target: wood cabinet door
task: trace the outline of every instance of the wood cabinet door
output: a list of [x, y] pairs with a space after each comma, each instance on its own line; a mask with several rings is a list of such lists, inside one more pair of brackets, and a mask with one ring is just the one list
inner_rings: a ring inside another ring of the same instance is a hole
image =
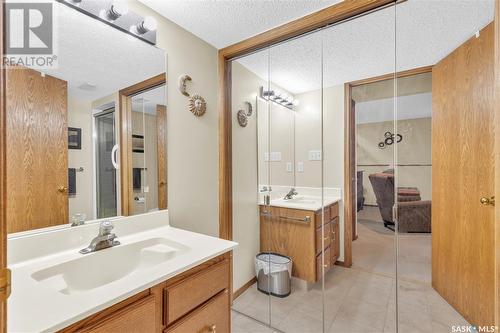
[[481, 204], [480, 199], [494, 195], [494, 103], [494, 36], [493, 23], [480, 31], [480, 36], [470, 39], [433, 67], [432, 76], [432, 174], [432, 286], [468, 321], [474, 325], [493, 325], [494, 321], [495, 262], [494, 239], [494, 206]]
[[189, 332], [204, 333], [214, 333], [218, 332], [223, 333], [227, 333], [231, 331], [230, 326], [230, 318], [229, 297], [228, 290], [225, 290], [197, 309], [183, 319], [178, 323], [166, 329], [164, 333], [185, 333]]
[[67, 111], [67, 82], [47, 75], [42, 76], [40, 72], [29, 69], [18, 68], [6, 70], [6, 142], [7, 146], [6, 159], [7, 189], [7, 229], [9, 233], [41, 228], [68, 223], [68, 164], [67, 160], [68, 150]]
[[100, 320], [98, 324], [83, 329], [79, 332], [82, 333], [152, 333], [156, 332], [156, 326], [157, 322], [156, 317], [155, 299], [154, 296], [149, 296], [132, 304]]

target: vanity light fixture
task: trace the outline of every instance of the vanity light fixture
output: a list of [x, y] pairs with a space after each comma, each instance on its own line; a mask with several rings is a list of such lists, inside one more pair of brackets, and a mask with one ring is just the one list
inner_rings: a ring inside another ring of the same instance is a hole
[[152, 17], [146, 17], [142, 22], [137, 25], [132, 27], [134, 33], [141, 35], [142, 35], [150, 31], [155, 31], [157, 27], [157, 23], [155, 19]]
[[264, 90], [264, 86], [260, 86], [260, 97], [266, 100], [274, 102], [289, 109], [293, 110], [294, 106], [298, 105], [298, 101], [293, 99], [294, 98], [284, 93], [282, 93], [278, 91], [268, 90]]
[[58, 0], [56, 1], [107, 24], [119, 30], [135, 37], [152, 45], [156, 45], [156, 35], [157, 21], [152, 17], [143, 17], [133, 12], [129, 11], [126, 0]]
[[126, 3], [122, 1], [114, 1], [108, 8], [107, 10], [103, 9], [102, 9], [100, 13], [100, 17], [106, 19], [110, 21], [114, 21], [128, 13], [128, 7]]

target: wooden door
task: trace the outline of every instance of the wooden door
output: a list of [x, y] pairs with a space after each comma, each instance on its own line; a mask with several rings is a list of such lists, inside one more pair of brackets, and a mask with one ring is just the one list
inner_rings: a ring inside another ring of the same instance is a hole
[[[9, 282], [6, 278], [7, 270], [7, 242], [6, 238], [7, 234], [6, 203], [7, 194], [6, 187], [6, 175], [5, 170], [6, 164], [6, 116], [5, 97], [6, 93], [5, 70], [0, 67], [0, 333], [7, 333], [7, 303], [6, 298], [8, 295], [7, 290]], [[4, 37], [4, 4], [5, 0], [0, 0], [0, 35]], [[0, 59], [3, 59], [4, 53], [4, 38], [0, 38]]]
[[166, 143], [166, 105], [157, 105], [156, 111], [157, 137], [157, 161], [158, 183], [158, 208], [161, 210], [167, 208], [167, 166]]
[[7, 70], [6, 77], [6, 120], [7, 130], [6, 136], [7, 150], [6, 154], [7, 192], [7, 229], [10, 233], [64, 224], [68, 222], [68, 175], [67, 152], [68, 148], [67, 129], [67, 82], [47, 75], [43, 76], [35, 70], [18, 68]]
[[432, 125], [432, 162], [433, 168], [432, 199], [432, 285], [464, 318], [474, 325], [493, 325], [494, 318], [494, 207], [480, 204], [480, 198], [494, 196], [494, 129], [493, 125], [494, 69], [494, 38], [493, 23], [480, 32], [480, 38], [473, 37], [433, 67], [432, 75], [433, 112]]

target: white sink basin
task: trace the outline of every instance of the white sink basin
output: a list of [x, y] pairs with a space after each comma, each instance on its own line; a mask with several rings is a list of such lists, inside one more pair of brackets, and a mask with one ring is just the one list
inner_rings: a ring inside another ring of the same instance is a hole
[[187, 252], [188, 247], [174, 241], [163, 238], [154, 238], [127, 244], [121, 245], [81, 256], [76, 259], [52, 266], [36, 272], [31, 275], [33, 279], [51, 288], [68, 295], [88, 291], [120, 279], [130, 274], [156, 266], [183, 253]]
[[311, 204], [320, 203], [320, 200], [308, 198], [309, 197], [296, 197], [289, 200], [287, 200], [285, 201], [297, 203]]
[[294, 204], [292, 203], [299, 204], [321, 204], [321, 198], [317, 198], [301, 196], [296, 196], [298, 197], [294, 197], [291, 199], [283, 199], [283, 198], [275, 200], [281, 203], [289, 203]]

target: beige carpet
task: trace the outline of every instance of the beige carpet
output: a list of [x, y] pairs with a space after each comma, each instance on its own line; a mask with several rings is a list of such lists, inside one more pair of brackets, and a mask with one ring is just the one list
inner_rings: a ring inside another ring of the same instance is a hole
[[[394, 278], [396, 269], [396, 240], [395, 233], [384, 227], [378, 208], [366, 206], [358, 214], [358, 239], [353, 242], [353, 267], [369, 272], [388, 275]], [[411, 281], [427, 283], [431, 283], [431, 234], [406, 233], [399, 235], [398, 247], [399, 259], [398, 266], [399, 277]]]

